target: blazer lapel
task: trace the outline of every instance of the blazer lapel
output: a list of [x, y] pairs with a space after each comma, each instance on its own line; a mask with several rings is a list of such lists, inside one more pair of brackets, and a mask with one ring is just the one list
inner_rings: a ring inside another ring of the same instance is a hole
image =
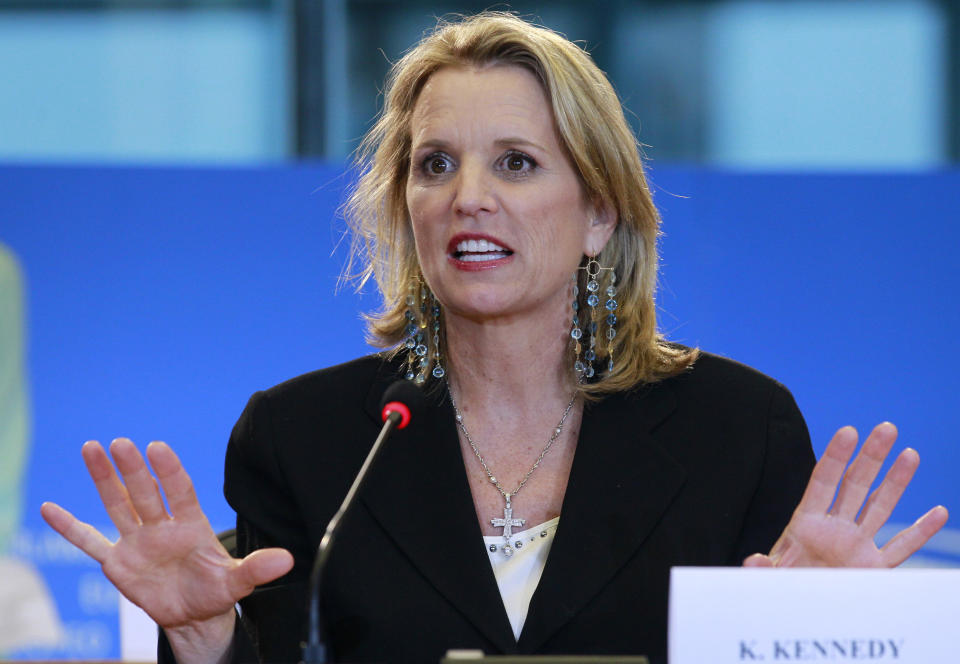
[[681, 487], [685, 477], [684, 470], [649, 432], [673, 411], [676, 397], [664, 385], [658, 384], [635, 393], [611, 395], [598, 403], [588, 403], [585, 408], [579, 441], [560, 518], [560, 524], [538, 587], [533, 597], [519, 643], [520, 652], [534, 652], [594, 597], [639, 548]]
[[[503, 652], [516, 652], [517, 647], [483, 543], [460, 451], [452, 408], [444, 388], [428, 396], [429, 405], [406, 430], [396, 431], [376, 462], [362, 493], [363, 501], [378, 522], [420, 571], [480, 632]], [[372, 389], [366, 406], [370, 416], [379, 421], [379, 400], [394, 376], [385, 376]], [[435, 537], [439, 530], [445, 534], [442, 543]]]

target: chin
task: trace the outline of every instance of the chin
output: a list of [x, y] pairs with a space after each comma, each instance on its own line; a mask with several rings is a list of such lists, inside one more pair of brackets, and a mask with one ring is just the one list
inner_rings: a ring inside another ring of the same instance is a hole
[[449, 294], [442, 297], [438, 295], [441, 303], [450, 302], [444, 305], [448, 313], [473, 320], [494, 319], [502, 317], [513, 316], [524, 310], [523, 306], [518, 304], [513, 298], [502, 297], [495, 293], [486, 292], [473, 294], [461, 293], [455, 295]]

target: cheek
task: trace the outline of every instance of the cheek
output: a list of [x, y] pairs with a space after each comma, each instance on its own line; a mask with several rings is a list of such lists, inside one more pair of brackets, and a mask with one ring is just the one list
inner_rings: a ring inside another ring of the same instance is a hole
[[445, 247], [441, 246], [444, 242], [442, 225], [436, 222], [435, 217], [426, 213], [423, 209], [410, 206], [410, 212], [411, 228], [418, 259], [422, 267], [428, 269], [440, 260], [445, 258]]
[[427, 216], [425, 212], [423, 197], [418, 195], [416, 191], [407, 189], [407, 207], [412, 231], [414, 235], [415, 242], [419, 249], [424, 233], [428, 225], [426, 222]]
[[556, 199], [532, 212], [527, 218], [538, 221], [529, 229], [537, 245], [552, 255], [560, 262], [578, 262], [584, 251], [586, 227], [588, 223], [588, 212], [584, 210], [579, 197], [558, 196]]
[[408, 212], [415, 225], [424, 225], [436, 218], [442, 202], [436, 192], [426, 189], [418, 187], [411, 187], [407, 189], [406, 196], [407, 206]]

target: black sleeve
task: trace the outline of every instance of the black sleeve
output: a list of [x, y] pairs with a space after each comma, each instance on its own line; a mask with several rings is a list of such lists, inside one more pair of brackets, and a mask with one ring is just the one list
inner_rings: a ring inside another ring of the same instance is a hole
[[[237, 514], [237, 549], [241, 556], [261, 548], [278, 546], [290, 550], [297, 560], [298, 566], [303, 565], [310, 552], [300, 509], [290, 489], [290, 483], [282, 470], [277, 448], [269, 399], [265, 393], [260, 392], [253, 395], [232, 431], [227, 451], [225, 466], [224, 495]], [[295, 568], [293, 573], [301, 573], [301, 569]]]
[[304, 636], [306, 620], [306, 586], [313, 554], [299, 508], [289, 489], [290, 485], [282, 471], [275, 442], [272, 417], [268, 396], [261, 392], [253, 396], [233, 429], [226, 456], [224, 492], [227, 500], [237, 513], [237, 547], [239, 556], [244, 556], [255, 550], [270, 547], [283, 547], [294, 555], [295, 565], [291, 572], [277, 580], [258, 588], [249, 596], [241, 601], [243, 634], [250, 640], [247, 644], [235, 638], [234, 661], [250, 661], [254, 652], [261, 662], [300, 661], [300, 643]]
[[805, 422], [790, 392], [779, 383], [771, 396], [767, 414], [767, 432], [762, 474], [746, 515], [740, 537], [738, 550], [730, 564], [739, 566], [746, 557], [755, 553], [768, 553], [788, 523], [804, 491], [816, 461]]

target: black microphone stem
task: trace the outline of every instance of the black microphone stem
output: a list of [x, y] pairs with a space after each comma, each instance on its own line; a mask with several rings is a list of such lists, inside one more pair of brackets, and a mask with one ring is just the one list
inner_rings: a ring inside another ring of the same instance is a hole
[[398, 411], [390, 411], [379, 434], [338, 510], [329, 522], [319, 545], [316, 559], [311, 574], [310, 582], [309, 625], [308, 641], [303, 645], [303, 664], [325, 664], [327, 660], [325, 641], [326, 634], [321, 634], [320, 598], [323, 574], [336, 533], [338, 525], [348, 512], [372, 465], [382, 446], [402, 418]]

